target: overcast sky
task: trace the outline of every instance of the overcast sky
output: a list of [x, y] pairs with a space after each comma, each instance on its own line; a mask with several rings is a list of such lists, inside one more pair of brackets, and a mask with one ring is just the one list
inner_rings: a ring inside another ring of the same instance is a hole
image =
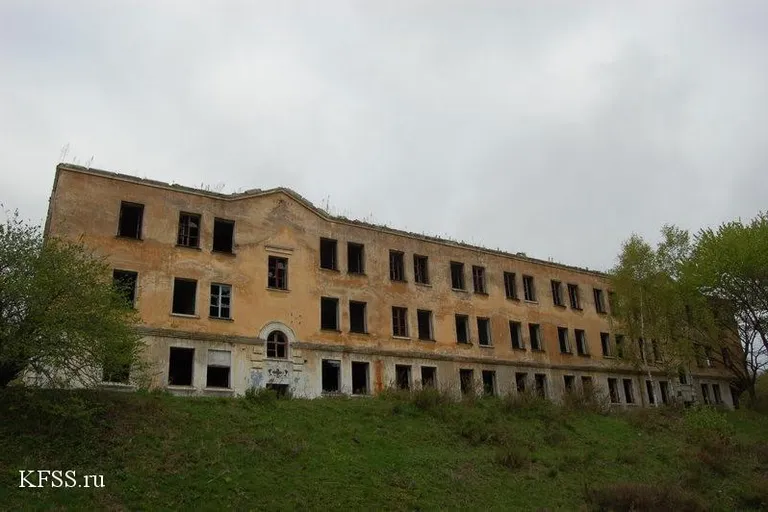
[[634, 232], [654, 240], [665, 221], [693, 229], [768, 209], [768, 1], [749, 1], [473, 1], [239, 2], [189, 1], [4, 1], [0, 2], [0, 202], [39, 222], [44, 218], [56, 163], [61, 159], [98, 168], [193, 186], [224, 184], [224, 191], [286, 186], [338, 214], [575, 265], [605, 270], [613, 264], [621, 242]]

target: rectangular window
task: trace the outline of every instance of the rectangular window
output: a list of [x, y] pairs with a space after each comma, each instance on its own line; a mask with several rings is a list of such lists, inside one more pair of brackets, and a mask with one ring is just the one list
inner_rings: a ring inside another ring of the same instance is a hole
[[408, 327], [407, 308], [401, 307], [392, 307], [392, 316], [393, 336], [402, 337], [408, 337]]
[[450, 262], [452, 288], [458, 290], [466, 290], [464, 275], [464, 264], [459, 262]]
[[604, 357], [611, 357], [612, 355], [609, 333], [601, 332], [600, 334], [602, 353]]
[[117, 236], [138, 239], [142, 239], [142, 226], [144, 205], [135, 203], [121, 202]]
[[231, 286], [226, 284], [211, 284], [210, 291], [210, 308], [209, 315], [214, 318], [227, 319], [231, 318], [230, 312], [231, 304]]
[[518, 393], [523, 393], [526, 391], [526, 387], [527, 373], [515, 373], [515, 377], [516, 387]]
[[173, 299], [172, 312], [176, 314], [195, 315], [196, 307], [196, 291], [197, 281], [188, 279], [175, 278], [174, 282]]
[[535, 302], [536, 300], [536, 295], [534, 283], [534, 278], [531, 276], [523, 275], [524, 298], [526, 301]]
[[287, 271], [288, 263], [288, 259], [274, 256], [268, 256], [268, 287], [273, 289], [288, 290], [288, 276]]
[[357, 362], [353, 361], [351, 365], [352, 373], [352, 393], [355, 395], [365, 395], [369, 394], [369, 362]]
[[631, 379], [623, 379], [623, 384], [626, 403], [631, 404], [635, 403], [633, 391], [633, 384]]
[[420, 340], [433, 340], [432, 319], [432, 312], [427, 310], [417, 310], [418, 336]]
[[571, 308], [577, 310], [581, 310], [580, 298], [579, 289], [578, 285], [574, 284], [568, 284], [568, 291], [570, 302]]
[[521, 323], [516, 321], [509, 321], [509, 325], [512, 347], [513, 349], [524, 350], [525, 348], [522, 337]]
[[541, 337], [541, 329], [539, 324], [528, 324], [529, 328], [529, 334], [531, 346], [531, 349], [537, 351], [543, 351], [543, 345]]
[[546, 381], [546, 374], [535, 374], [535, 393], [539, 396], [543, 398], [547, 398]]
[[483, 388], [483, 392], [485, 396], [496, 396], [496, 371], [484, 370], [482, 372]]
[[413, 258], [414, 260], [414, 282], [422, 284], [429, 284], [428, 257], [414, 254]]
[[338, 360], [324, 360], [322, 362], [322, 391], [325, 393], [338, 393], [341, 389], [341, 376], [340, 372], [341, 362]]
[[679, 383], [682, 385], [688, 385], [688, 381], [687, 376], [684, 370], [680, 368], [678, 375]]
[[283, 332], [278, 330], [274, 330], [268, 335], [266, 344], [267, 352], [267, 358], [287, 359], [287, 347], [288, 345], [287, 338]]
[[411, 390], [411, 366], [407, 365], [395, 365], [396, 375], [396, 381], [397, 389], [404, 390]]
[[200, 239], [200, 226], [201, 218], [199, 214], [196, 214], [181, 212], [179, 218], [177, 245], [194, 248], [198, 248]]
[[127, 304], [133, 307], [135, 303], [136, 292], [138, 275], [137, 272], [115, 269], [113, 272], [113, 285], [117, 291], [121, 294]]
[[489, 318], [484, 318], [480, 317], [477, 318], [478, 336], [478, 341], [479, 345], [484, 346], [492, 346], [491, 330]]
[[473, 279], [474, 293], [479, 294], [487, 294], [486, 285], [485, 268], [481, 266], [473, 266], [472, 269]]
[[722, 404], [723, 403], [721, 391], [720, 386], [719, 384], [712, 384], [712, 387], [714, 399], [714, 403], [718, 405]]
[[347, 245], [348, 250], [347, 254], [348, 272], [355, 274], [365, 274], [364, 255], [364, 245], [362, 244], [349, 242]]
[[436, 375], [437, 369], [436, 367], [422, 366], [421, 369], [421, 376], [422, 388], [429, 388], [436, 389], [437, 385]]
[[603, 290], [595, 288], [593, 290], [596, 312], [600, 314], [604, 314], [607, 313], [604, 300]]
[[469, 329], [468, 316], [464, 315], [460, 315], [456, 314], [455, 317], [456, 334], [458, 343], [470, 343]]
[[615, 335], [616, 355], [619, 358], [623, 358], [624, 354], [624, 336], [620, 334]]
[[213, 239], [212, 250], [216, 252], [229, 253], [233, 252], [234, 221], [215, 218], [214, 222]]
[[701, 388], [703, 403], [709, 406], [710, 402], [710, 398], [709, 393], [708, 384], [704, 383], [701, 384]]
[[367, 333], [367, 305], [365, 302], [351, 301], [349, 302], [350, 322], [350, 332], [359, 333]]
[[337, 261], [337, 240], [332, 239], [320, 238], [320, 267], [329, 270], [338, 270]]
[[474, 378], [472, 369], [459, 369], [460, 384], [461, 394], [465, 396], [468, 395], [473, 394], [474, 390]]
[[655, 394], [653, 384], [654, 383], [650, 380], [646, 380], [646, 392], [648, 397], [648, 401], [650, 405], [654, 405], [656, 401], [655, 398]]
[[566, 393], [571, 393], [574, 391], [575, 385], [575, 376], [571, 375], [565, 375], [564, 378], [564, 386]]
[[338, 331], [339, 329], [338, 317], [339, 301], [337, 298], [321, 297], [321, 329]]
[[190, 348], [170, 347], [168, 382], [169, 385], [185, 386], [191, 386], [192, 382], [194, 355], [194, 349]]
[[613, 378], [608, 378], [609, 395], [611, 403], [621, 403], [617, 379]]
[[206, 387], [211, 388], [230, 388], [231, 351], [221, 350], [208, 350], [208, 359], [206, 383]]
[[577, 350], [578, 355], [585, 356], [589, 355], [589, 353], [587, 341], [585, 331], [580, 329], [575, 329], [574, 331], [576, 340]]
[[660, 381], [659, 384], [660, 392], [661, 396], [661, 400], [664, 405], [668, 405], [670, 401], [669, 394], [669, 385], [667, 381]]
[[406, 281], [405, 275], [404, 258], [404, 253], [402, 252], [390, 250], [389, 258], [390, 264], [390, 279], [393, 281], [397, 281], [402, 282]]
[[517, 292], [516, 283], [516, 273], [504, 272], [504, 280], [505, 294], [507, 299], [518, 300]]
[[564, 304], [562, 296], [562, 284], [560, 281], [552, 280], [551, 283], [551, 287], [553, 302], [554, 305], [564, 307]]
[[571, 350], [568, 337], [568, 329], [564, 327], [558, 327], [558, 339], [560, 351], [562, 353], [571, 353]]

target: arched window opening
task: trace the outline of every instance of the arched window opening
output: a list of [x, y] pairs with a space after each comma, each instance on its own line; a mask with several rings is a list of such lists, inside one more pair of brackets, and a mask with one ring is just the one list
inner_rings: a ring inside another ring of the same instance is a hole
[[280, 331], [276, 330], [270, 333], [267, 338], [267, 358], [287, 358], [287, 340], [285, 334]]

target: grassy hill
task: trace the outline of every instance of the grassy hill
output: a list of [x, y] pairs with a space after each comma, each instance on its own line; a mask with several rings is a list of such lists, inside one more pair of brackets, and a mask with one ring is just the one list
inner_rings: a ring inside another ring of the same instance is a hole
[[[438, 509], [551, 510], [628, 509], [633, 501], [639, 510], [724, 510], [768, 508], [768, 417], [745, 411], [724, 413], [708, 409], [691, 410], [659, 409], [606, 414], [583, 407], [559, 407], [532, 399], [522, 401], [487, 399], [455, 404], [433, 393], [366, 399], [276, 400], [272, 395], [260, 394], [247, 399], [179, 398], [161, 394], [90, 392], [73, 393], [0, 390], [0, 507], [8, 510], [65, 508], [86, 509], [361, 509], [434, 510]], [[19, 488], [19, 469], [57, 469], [104, 475], [104, 488]]]

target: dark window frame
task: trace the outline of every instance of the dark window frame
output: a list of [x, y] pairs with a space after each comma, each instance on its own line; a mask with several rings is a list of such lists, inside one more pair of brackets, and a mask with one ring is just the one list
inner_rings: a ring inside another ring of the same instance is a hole
[[279, 359], [283, 360], [288, 359], [288, 352], [289, 344], [287, 336], [281, 331], [276, 329], [269, 333], [267, 337], [266, 348], [266, 357], [270, 359]]
[[400, 338], [409, 338], [408, 311], [408, 307], [398, 306], [392, 306], [392, 336]]
[[[118, 219], [117, 237], [131, 239], [142, 240], [143, 220], [145, 204], [123, 201], [121, 201]], [[127, 231], [135, 231], [135, 234], [127, 234], [123, 232], [125, 227], [130, 227], [126, 224], [129, 221], [124, 219], [128, 209], [135, 210], [137, 214], [135, 220], [136, 221], [131, 230], [124, 230]]]
[[477, 317], [476, 320], [478, 332], [478, 345], [485, 347], [492, 347], [493, 345], [491, 322], [490, 317]]
[[605, 299], [603, 290], [599, 288], [593, 288], [593, 293], [595, 304], [595, 309], [598, 314], [607, 314], [607, 309], [605, 303]]
[[522, 335], [522, 324], [518, 321], [510, 320], [509, 324], [511, 345], [513, 349], [518, 350], [524, 350], [526, 349], [524, 341]]
[[[223, 283], [211, 283], [210, 288], [209, 317], [219, 319], [231, 320], [232, 296], [232, 285]], [[214, 294], [214, 287], [218, 288]]]
[[541, 325], [536, 323], [529, 323], [528, 326], [530, 343], [532, 351], [536, 351], [543, 352], [544, 350]]
[[[216, 218], [215, 216], [214, 221], [212, 247], [212, 252], [215, 252], [225, 254], [234, 254], [234, 233], [235, 221], [221, 218]], [[221, 230], [226, 228], [223, 227], [227, 225], [228, 233], [222, 233]], [[228, 244], [229, 248], [225, 248]], [[227, 240], [230, 242], [227, 244]]]
[[[321, 269], [325, 270], [338, 271], [338, 240], [322, 237], [320, 239], [319, 252], [320, 260], [319, 265]], [[330, 250], [330, 255], [326, 252]]]
[[473, 288], [473, 293], [483, 295], [488, 295], [486, 279], [486, 269], [484, 266], [474, 265], [472, 266]]
[[414, 282], [418, 284], [426, 285], [430, 285], [429, 274], [429, 261], [427, 256], [415, 254], [413, 255], [414, 271]]
[[202, 215], [195, 213], [184, 211], [179, 212], [179, 219], [177, 237], [177, 246], [198, 249], [200, 248], [202, 229]]
[[570, 283], [567, 285], [570, 304], [571, 309], [581, 311], [582, 309], [579, 285]]
[[563, 300], [562, 293], [562, 282], [557, 280], [551, 280], [551, 289], [553, 301], [553, 305], [560, 307], [565, 307], [565, 304]]
[[[197, 305], [198, 283], [196, 279], [183, 278], [179, 277], [174, 277], [172, 296], [172, 308], [171, 310], [172, 314], [188, 316], [196, 316], [197, 312]], [[192, 312], [190, 313], [182, 311], [177, 311], [177, 304], [179, 305], [179, 309], [182, 309], [181, 301], [183, 300], [180, 296], [177, 302], [177, 293], [180, 293], [179, 283], [194, 283], [194, 292], [192, 295]]]
[[[339, 332], [339, 298], [333, 297], [321, 296], [320, 307], [321, 319], [320, 326], [321, 330]], [[330, 320], [331, 314], [330, 310], [325, 309], [326, 307], [330, 308], [333, 304], [334, 312], [334, 326], [330, 328], [330, 324], [326, 321]]]
[[[349, 332], [359, 334], [368, 334], [367, 311], [367, 302], [359, 301], [349, 300], [349, 318], [350, 323]], [[353, 315], [353, 311], [357, 308], [361, 308], [361, 311], [356, 311]], [[354, 319], [359, 316], [361, 317], [360, 321]]]
[[572, 348], [570, 344], [568, 329], [567, 327], [557, 327], [558, 337], [558, 342], [560, 353], [565, 354], [572, 354]]
[[[471, 344], [471, 337], [469, 325], [469, 316], [462, 314], [455, 314], [455, 327], [457, 343], [460, 344]], [[460, 322], [463, 326], [463, 330], [460, 330]], [[463, 336], [459, 335], [463, 332]]]
[[[417, 317], [418, 339], [425, 341], [434, 341], [433, 320], [433, 312], [430, 310], [417, 309]], [[426, 326], [426, 330], [422, 328], [424, 323]], [[426, 337], [423, 335], [426, 334]]]
[[119, 269], [113, 269], [113, 285], [131, 307], [135, 307], [138, 288], [138, 272], [134, 271]]
[[466, 287], [465, 272], [464, 263], [460, 262], [452, 261], [450, 262], [451, 282], [451, 286], [453, 290], [466, 291]]
[[394, 282], [407, 282], [405, 270], [404, 255], [403, 251], [390, 250], [389, 253], [390, 275], [390, 280]]
[[[288, 267], [289, 263], [288, 258], [270, 255], [268, 257], [268, 280], [267, 287], [270, 289], [288, 291]], [[282, 263], [283, 267], [279, 268]]]
[[524, 300], [528, 302], [538, 302], [536, 296], [535, 280], [533, 276], [523, 274]]
[[347, 271], [349, 274], [360, 275], [365, 275], [365, 247], [363, 243], [347, 242]]

